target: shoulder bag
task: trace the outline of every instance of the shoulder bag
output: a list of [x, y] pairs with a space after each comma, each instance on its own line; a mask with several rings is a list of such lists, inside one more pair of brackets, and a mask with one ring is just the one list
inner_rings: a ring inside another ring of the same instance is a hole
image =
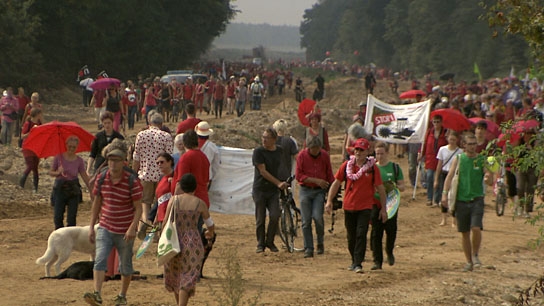
[[174, 257], [181, 251], [178, 236], [176, 225], [175, 216], [175, 206], [172, 202], [172, 208], [169, 216], [167, 221], [164, 226], [158, 243], [158, 260], [157, 262], [158, 266], [163, 265], [169, 261]]
[[448, 194], [447, 199], [448, 197], [448, 209], [451, 214], [454, 215], [455, 211], [455, 207], [458, 188], [459, 174], [459, 168], [461, 160], [457, 154], [457, 164], [455, 170], [454, 175], [452, 179], [450, 188]]

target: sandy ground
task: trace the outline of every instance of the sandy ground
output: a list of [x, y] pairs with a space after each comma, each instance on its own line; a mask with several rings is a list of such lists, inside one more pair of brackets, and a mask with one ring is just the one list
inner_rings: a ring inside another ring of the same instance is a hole
[[[483, 266], [471, 273], [461, 273], [464, 262], [460, 234], [450, 225], [439, 227], [440, 215], [439, 209], [426, 207], [423, 189], [418, 190], [414, 201], [410, 190], [403, 193], [399, 216], [399, 228], [395, 251], [396, 263], [392, 267], [384, 264], [383, 270], [371, 271], [372, 255], [368, 249], [363, 274], [357, 274], [345, 270], [350, 263], [342, 212], [338, 211], [334, 233], [325, 232], [325, 254], [304, 260], [302, 253], [289, 253], [283, 249], [276, 253], [255, 254], [254, 217], [245, 215], [225, 215], [212, 213], [217, 226], [217, 241], [204, 270], [206, 277], [198, 284], [196, 296], [191, 301], [191, 305], [221, 305], [219, 299], [225, 299], [227, 251], [235, 250], [243, 277], [243, 300], [247, 302], [258, 294], [258, 304], [267, 305], [513, 305], [520, 291], [530, 286], [542, 273], [542, 251], [531, 248], [529, 242], [538, 235], [538, 228], [525, 223], [524, 219], [513, 219], [509, 208], [504, 217], [496, 217], [492, 193], [488, 192], [484, 223], [483, 242], [480, 255]], [[92, 289], [92, 281], [62, 280], [39, 280], [45, 270], [33, 262], [45, 252], [48, 236], [53, 228], [52, 210], [48, 202], [51, 182], [46, 173], [49, 161], [41, 161], [40, 191], [33, 196], [28, 181], [26, 190], [16, 186], [17, 177], [24, 168], [20, 151], [2, 148], [0, 154], [0, 273], [3, 283], [0, 289], [1, 305], [84, 305], [82, 294]], [[217, 121], [207, 114], [201, 117], [209, 120], [217, 132], [213, 139], [216, 143], [233, 146], [254, 147], [263, 127], [282, 117], [293, 121], [292, 134], [299, 138], [303, 129], [294, 125], [296, 103], [289, 95], [288, 99], [271, 98], [264, 102], [264, 112], [250, 112], [239, 120], [230, 114]], [[330, 132], [334, 169], [341, 163], [340, 148], [344, 130], [359, 101], [361, 84], [350, 80], [339, 80], [329, 85], [328, 98], [322, 102], [325, 123]], [[164, 289], [162, 281], [155, 276], [163, 272], [156, 264], [152, 245], [143, 258], [134, 261], [134, 267], [148, 278], [132, 282], [128, 295], [129, 305], [174, 305], [174, 297]], [[74, 101], [72, 106], [46, 105], [46, 119], [76, 120], [92, 132], [96, 132], [96, 126], [87, 110], [80, 106], [78, 95], [72, 94], [65, 97]], [[103, 291], [104, 305], [112, 305], [111, 300], [120, 289], [120, 281], [105, 282]], [[88, 198], [80, 207], [78, 225], [88, 224], [90, 204]], [[63, 268], [76, 261], [87, 260], [89, 256], [74, 252]], [[394, 157], [394, 161], [399, 162], [407, 174], [406, 159]], [[380, 83], [377, 95], [387, 96], [384, 83]], [[325, 216], [326, 229], [331, 228], [331, 217]], [[277, 237], [276, 243], [279, 247], [282, 241]]]

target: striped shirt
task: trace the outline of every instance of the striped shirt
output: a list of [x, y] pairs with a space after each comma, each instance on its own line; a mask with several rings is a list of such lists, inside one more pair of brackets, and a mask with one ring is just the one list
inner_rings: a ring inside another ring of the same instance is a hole
[[[129, 173], [126, 171], [123, 172], [123, 177], [118, 183], [114, 184], [110, 178], [110, 173], [108, 170], [101, 188], [100, 195], [102, 199], [102, 203], [99, 226], [115, 234], [125, 234], [134, 219], [134, 207], [133, 202], [142, 199], [143, 190], [142, 186], [138, 180], [135, 180], [132, 187], [132, 190], [129, 190]], [[98, 196], [98, 183], [94, 185], [93, 195]]]

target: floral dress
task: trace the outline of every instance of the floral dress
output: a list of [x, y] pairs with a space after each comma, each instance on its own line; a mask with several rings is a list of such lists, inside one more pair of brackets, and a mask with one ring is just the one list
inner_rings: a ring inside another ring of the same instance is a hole
[[173, 197], [173, 208], [176, 215], [176, 225], [181, 252], [164, 265], [164, 279], [166, 291], [178, 293], [181, 290], [187, 291], [190, 297], [194, 295], [196, 283], [198, 282], [200, 275], [200, 270], [204, 254], [204, 249], [197, 224], [201, 214], [198, 210], [198, 203], [202, 201], [194, 196], [187, 194], [184, 194]]

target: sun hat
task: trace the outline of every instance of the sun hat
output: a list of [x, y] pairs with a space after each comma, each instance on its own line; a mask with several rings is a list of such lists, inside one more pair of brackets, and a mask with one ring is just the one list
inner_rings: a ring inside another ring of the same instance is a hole
[[127, 155], [127, 153], [120, 149], [115, 149], [109, 152], [108, 152], [106, 157], [108, 158], [113, 156], [120, 157], [123, 159], [126, 159]]
[[370, 144], [369, 141], [364, 138], [361, 138], [357, 139], [353, 147], [354, 147], [354, 149], [368, 150], [370, 148]]
[[213, 134], [213, 129], [211, 129], [209, 123], [205, 121], [202, 121], [196, 125], [195, 130], [196, 134], [199, 136], [209, 136]]

